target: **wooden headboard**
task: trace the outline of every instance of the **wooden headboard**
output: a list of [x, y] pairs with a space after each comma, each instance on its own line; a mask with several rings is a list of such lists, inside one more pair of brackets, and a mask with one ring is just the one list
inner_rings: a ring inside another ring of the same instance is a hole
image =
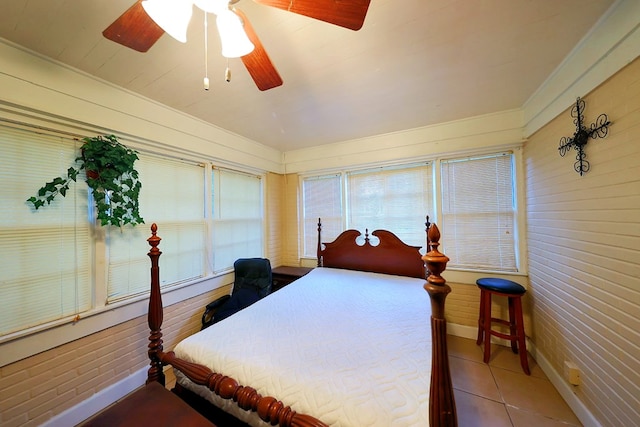
[[[364, 243], [360, 246], [356, 240], [362, 233], [353, 229], [344, 231], [332, 242], [326, 243], [321, 241], [321, 220], [318, 219], [318, 237], [317, 258], [319, 267], [329, 267], [371, 272], [412, 277], [426, 279], [426, 273], [425, 264], [420, 253], [421, 246], [411, 246], [404, 243], [392, 232], [385, 230], [375, 230], [371, 234], [379, 239], [379, 243], [372, 246], [367, 229], [365, 233]], [[427, 219], [426, 225], [428, 230], [430, 224]]]

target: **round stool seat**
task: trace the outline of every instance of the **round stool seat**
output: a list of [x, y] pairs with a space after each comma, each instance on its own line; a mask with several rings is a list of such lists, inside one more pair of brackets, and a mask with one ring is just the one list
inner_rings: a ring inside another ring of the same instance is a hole
[[[484, 341], [484, 351], [483, 362], [488, 363], [490, 359], [491, 345], [491, 335], [510, 341], [512, 351], [520, 356], [521, 366], [526, 374], [530, 376], [530, 370], [528, 364], [522, 305], [521, 300], [526, 291], [522, 285], [507, 279], [489, 277], [477, 279], [476, 283], [480, 291], [480, 309], [478, 323], [478, 337], [476, 343], [480, 346]], [[492, 296], [501, 297], [506, 297], [508, 301], [509, 320], [492, 317]], [[494, 323], [509, 327], [509, 334], [492, 328]]]
[[498, 278], [481, 278], [476, 281], [476, 283], [479, 287], [490, 291], [497, 292], [505, 294], [511, 294], [516, 295], [523, 294], [527, 291], [523, 286], [515, 282], [506, 279]]

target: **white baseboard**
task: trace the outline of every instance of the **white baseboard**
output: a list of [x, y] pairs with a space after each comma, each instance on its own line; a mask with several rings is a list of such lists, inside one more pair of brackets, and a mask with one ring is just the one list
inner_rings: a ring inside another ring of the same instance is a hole
[[527, 348], [529, 352], [568, 405], [573, 411], [584, 427], [603, 427], [600, 423], [577, 396], [573, 390], [573, 386], [568, 383], [560, 372], [556, 371], [546, 358], [542, 354], [538, 353], [537, 349], [534, 344], [528, 341]]
[[57, 415], [41, 425], [47, 427], [64, 427], [75, 426], [96, 414], [146, 383], [148, 367], [145, 367], [122, 380], [96, 393], [89, 398]]
[[474, 327], [456, 324], [451, 323], [447, 323], [447, 333], [450, 335], [476, 340], [477, 338], [477, 327]]

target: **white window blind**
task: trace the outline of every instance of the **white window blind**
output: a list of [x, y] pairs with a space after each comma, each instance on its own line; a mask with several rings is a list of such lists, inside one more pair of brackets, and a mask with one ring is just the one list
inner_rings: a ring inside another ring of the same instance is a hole
[[263, 253], [263, 227], [262, 190], [261, 177], [225, 169], [214, 168], [212, 172], [212, 214], [213, 232], [212, 236], [213, 258], [213, 269], [215, 273], [230, 269], [237, 258], [261, 257]]
[[78, 154], [79, 142], [72, 139], [32, 131], [0, 126], [0, 157], [2, 164], [0, 168], [0, 258], [2, 265], [0, 272], [0, 336], [81, 313], [92, 307], [92, 285], [90, 277], [90, 248], [87, 198], [87, 187], [83, 180], [72, 183], [65, 197], [59, 196], [50, 204], [36, 211], [25, 200], [34, 195], [47, 182], [58, 176], [64, 176]]
[[342, 193], [341, 176], [338, 174], [306, 178], [303, 181], [303, 206], [304, 228], [303, 233], [304, 245], [303, 249], [305, 257], [317, 257], [317, 230], [318, 219], [320, 218], [322, 222], [322, 242], [331, 242], [339, 235], [343, 228], [342, 211]]
[[433, 216], [433, 172], [430, 162], [417, 165], [410, 165], [399, 167], [378, 168], [369, 170], [347, 173], [348, 212], [348, 228], [356, 229], [362, 232], [368, 229], [370, 233], [377, 229], [386, 229], [391, 231], [406, 243], [426, 249], [426, 237], [424, 224], [427, 215]]
[[149, 291], [149, 259], [146, 255], [150, 248], [146, 240], [150, 233], [149, 228], [154, 221], [158, 226], [158, 235], [162, 238], [161, 249], [163, 253], [160, 262], [161, 270], [161, 288], [204, 276], [206, 272], [206, 234], [204, 214], [204, 168], [198, 165], [141, 153], [136, 164], [142, 186], [140, 196], [140, 213], [146, 223], [135, 227], [128, 226], [121, 228], [109, 227], [107, 242], [108, 258], [109, 262], [108, 277], [107, 302], [113, 302]]
[[442, 173], [443, 251], [451, 260], [448, 267], [466, 268], [478, 270], [517, 271], [514, 222], [515, 208], [513, 161], [513, 154], [500, 154], [491, 156], [442, 161]]

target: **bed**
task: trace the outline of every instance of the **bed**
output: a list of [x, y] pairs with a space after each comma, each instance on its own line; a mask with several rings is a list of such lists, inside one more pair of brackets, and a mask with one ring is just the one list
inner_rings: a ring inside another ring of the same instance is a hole
[[427, 217], [427, 253], [422, 257], [418, 247], [407, 245], [390, 231], [379, 230], [363, 235], [357, 230], [347, 230], [332, 242], [322, 243], [320, 220], [318, 224], [318, 267], [307, 275], [231, 317], [184, 340], [171, 352], [164, 352], [162, 346], [162, 304], [159, 286], [159, 238], [155, 224], [150, 228], [151, 292], [149, 307], [149, 355], [151, 362], [147, 382], [157, 381], [164, 385], [163, 365], [173, 365], [180, 391], [200, 396], [224, 411], [254, 427], [273, 425], [309, 427], [335, 426], [344, 427], [387, 426], [457, 426], [457, 420], [447, 353], [444, 302], [450, 289], [442, 277], [448, 258], [438, 251], [440, 235], [436, 224], [430, 224]]

